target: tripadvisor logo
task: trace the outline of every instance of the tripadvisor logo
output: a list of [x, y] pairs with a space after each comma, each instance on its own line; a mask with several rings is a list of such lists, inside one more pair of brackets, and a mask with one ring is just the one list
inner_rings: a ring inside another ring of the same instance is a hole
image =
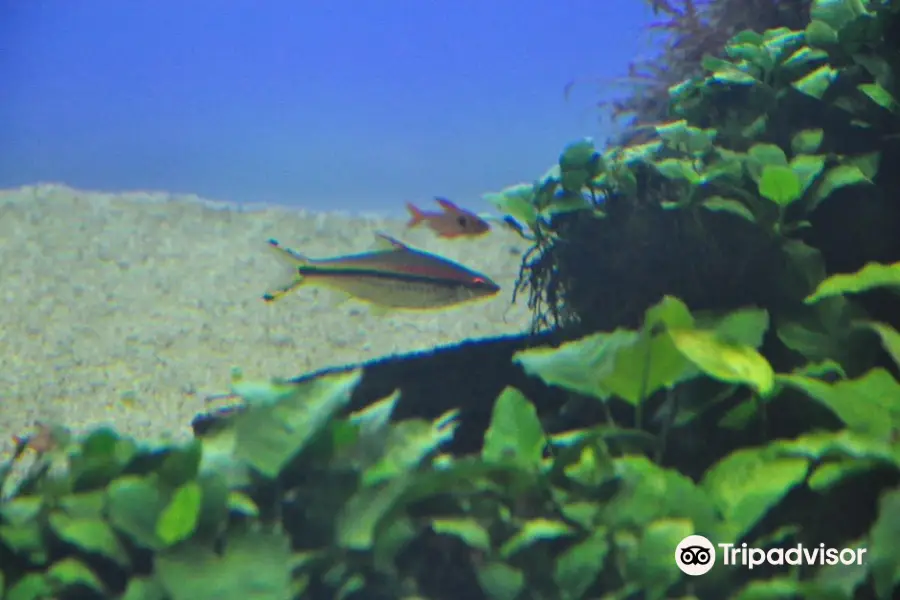
[[[787, 548], [774, 548], [766, 550], [759, 548], [750, 547], [745, 543], [740, 545], [721, 543], [718, 546], [723, 565], [730, 566], [740, 565], [749, 569], [766, 564], [771, 565], [808, 565], [812, 566], [863, 565], [867, 548], [830, 548], [821, 543], [816, 547], [806, 547], [800, 544]], [[709, 572], [715, 564], [717, 556], [716, 546], [705, 537], [698, 535], [692, 535], [681, 540], [675, 551], [675, 561], [679, 569], [687, 575], [696, 576]]]

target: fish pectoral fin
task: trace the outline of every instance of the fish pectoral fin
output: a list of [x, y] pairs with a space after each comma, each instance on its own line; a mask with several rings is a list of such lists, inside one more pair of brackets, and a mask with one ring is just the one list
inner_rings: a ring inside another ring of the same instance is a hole
[[304, 278], [299, 272], [299, 267], [309, 264], [309, 259], [291, 249], [283, 247], [274, 238], [268, 241], [268, 246], [283, 267], [284, 272], [280, 280], [265, 292], [262, 297], [264, 301], [269, 302], [275, 301], [299, 287], [304, 283]]

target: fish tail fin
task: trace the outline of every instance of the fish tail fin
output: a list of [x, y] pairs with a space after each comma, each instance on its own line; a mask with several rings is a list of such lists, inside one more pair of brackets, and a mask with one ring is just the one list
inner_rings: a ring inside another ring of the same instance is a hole
[[304, 276], [300, 274], [298, 268], [309, 264], [309, 259], [301, 254], [282, 246], [274, 238], [267, 241], [268, 246], [284, 268], [283, 279], [264, 293], [262, 299], [267, 302], [274, 302], [302, 285], [305, 281]]
[[416, 226], [422, 223], [426, 218], [426, 214], [413, 204], [407, 201], [406, 206], [408, 213], [409, 211], [410, 218], [406, 225], [407, 228], [411, 228]]

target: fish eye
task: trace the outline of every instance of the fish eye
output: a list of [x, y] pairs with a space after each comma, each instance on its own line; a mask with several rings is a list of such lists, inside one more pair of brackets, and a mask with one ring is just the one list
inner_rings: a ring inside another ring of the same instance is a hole
[[463, 227], [467, 225], [468, 223], [468, 219], [464, 216], [459, 216], [457, 219], [458, 224]]

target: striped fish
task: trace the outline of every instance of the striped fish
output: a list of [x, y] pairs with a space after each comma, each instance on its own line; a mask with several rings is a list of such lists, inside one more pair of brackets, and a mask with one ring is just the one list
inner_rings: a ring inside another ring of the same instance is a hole
[[289, 279], [266, 293], [262, 299], [271, 303], [303, 285], [319, 285], [338, 290], [356, 299], [373, 305], [380, 310], [400, 309], [411, 310], [439, 309], [495, 295], [500, 289], [490, 278], [442, 257], [412, 248], [385, 234], [378, 233], [380, 248], [374, 251], [323, 259], [312, 259], [282, 246], [275, 240], [269, 240], [268, 244], [289, 271]]

